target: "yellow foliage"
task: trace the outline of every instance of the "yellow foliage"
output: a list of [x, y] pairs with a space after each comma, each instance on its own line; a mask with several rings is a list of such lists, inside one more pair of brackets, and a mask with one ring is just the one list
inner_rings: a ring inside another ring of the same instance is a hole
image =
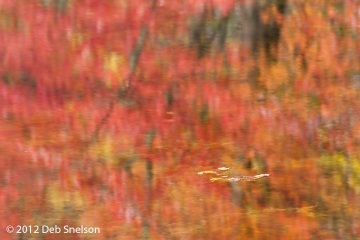
[[106, 136], [94, 146], [92, 148], [94, 156], [96, 156], [102, 159], [107, 163], [111, 165], [114, 164], [115, 164], [116, 158], [115, 148], [113, 140], [110, 136]]
[[124, 57], [121, 55], [115, 52], [110, 52], [110, 54], [106, 55], [104, 61], [104, 69], [109, 71], [113, 73], [116, 73], [121, 65], [122, 64], [124, 63]]
[[360, 193], [360, 163], [359, 159], [350, 158], [342, 154], [335, 154], [333, 155], [326, 155], [322, 156], [319, 160], [321, 165], [326, 173], [330, 176], [333, 185], [342, 185], [345, 180], [351, 189], [352, 188], [356, 193]]
[[105, 71], [105, 78], [107, 86], [113, 86], [113, 82], [120, 82], [120, 84], [125, 84], [125, 75], [127, 66], [126, 65], [125, 57], [122, 55], [118, 53], [114, 52], [110, 52], [110, 53], [105, 55], [104, 59], [104, 63], [103, 67]]
[[281, 62], [274, 64], [265, 69], [264, 70], [260, 77], [260, 81], [263, 82], [267, 89], [272, 90], [274, 90], [280, 86], [287, 83], [289, 79], [289, 75], [288, 70], [285, 64], [286, 63], [279, 63]]
[[47, 191], [46, 196], [47, 200], [52, 206], [56, 212], [60, 212], [64, 211], [65, 208], [70, 206], [72, 208], [77, 210], [86, 208], [85, 207], [85, 201], [80, 191], [75, 191], [69, 192], [62, 189], [58, 186], [57, 185], [53, 186], [50, 186]]
[[79, 47], [80, 44], [82, 44], [85, 38], [85, 35], [83, 33], [79, 32], [72, 32], [74, 33], [70, 33], [68, 37], [70, 42], [70, 45], [74, 48], [75, 48]]

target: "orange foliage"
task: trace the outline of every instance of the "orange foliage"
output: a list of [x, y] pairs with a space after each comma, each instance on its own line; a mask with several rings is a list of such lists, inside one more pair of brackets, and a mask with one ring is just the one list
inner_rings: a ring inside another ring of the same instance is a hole
[[[2, 231], [8, 224], [47, 225], [85, 225], [101, 227], [102, 231], [98, 239], [238, 239], [350, 239], [360, 234], [358, 221], [359, 173], [359, 74], [359, 4], [355, 1], [281, 1], [147, 1], [143, 0], [127, 1], [110, 0], [105, 2], [90, 0], [56, 1], [4, 1], [0, 2], [0, 73], [2, 77], [0, 84], [0, 148], [2, 152], [0, 202], [4, 208], [0, 213]], [[271, 178], [252, 183], [212, 183], [197, 175], [197, 171], [227, 165], [244, 176], [270, 172]], [[86, 235], [56, 236], [80, 240]], [[13, 237], [0, 232], [1, 240]], [[337, 187], [335, 192], [331, 187], [334, 183]], [[46, 235], [47, 240], [55, 235]]]

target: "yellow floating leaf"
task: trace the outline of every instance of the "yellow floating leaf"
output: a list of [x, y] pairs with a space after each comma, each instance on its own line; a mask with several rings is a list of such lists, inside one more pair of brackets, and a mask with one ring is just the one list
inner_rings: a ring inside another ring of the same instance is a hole
[[231, 168], [225, 167], [219, 167], [218, 170], [223, 171], [229, 170]]
[[201, 171], [196, 174], [200, 174], [198, 175], [206, 174], [217, 174], [217, 172], [215, 171], [209, 170], [211, 171]]

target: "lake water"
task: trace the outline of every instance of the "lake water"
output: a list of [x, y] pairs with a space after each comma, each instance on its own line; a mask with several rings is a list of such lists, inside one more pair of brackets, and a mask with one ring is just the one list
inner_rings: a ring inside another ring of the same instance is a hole
[[242, 1], [228, 0], [200, 1], [46, 0], [12, 1], [1, 0], [0, 8], [0, 239], [6, 239], [215, 239], [249, 239], [285, 240], [325, 239], [354, 240], [360, 238], [360, 113], [360, 2], [353, 0], [345, 1], [265, 0]]

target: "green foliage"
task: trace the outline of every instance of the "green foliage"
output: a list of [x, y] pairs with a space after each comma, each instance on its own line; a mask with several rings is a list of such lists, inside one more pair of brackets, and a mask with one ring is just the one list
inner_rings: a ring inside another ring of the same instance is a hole
[[56, 10], [62, 12], [66, 11], [67, 8], [69, 3], [72, 0], [42, 0], [40, 1], [44, 6], [48, 7], [52, 5], [54, 6]]
[[207, 104], [203, 104], [199, 113], [201, 122], [203, 123], [207, 123], [209, 119], [210, 116], [209, 115], [210, 112], [209, 107]]
[[319, 158], [319, 162], [324, 172], [332, 182], [330, 183], [336, 186], [340, 186], [344, 184], [348, 185], [352, 189], [357, 193], [360, 193], [360, 159], [348, 157], [340, 153], [331, 155], [329, 154], [324, 155]]
[[318, 109], [321, 105], [321, 100], [316, 94], [310, 93], [308, 95], [308, 102], [310, 109]]

